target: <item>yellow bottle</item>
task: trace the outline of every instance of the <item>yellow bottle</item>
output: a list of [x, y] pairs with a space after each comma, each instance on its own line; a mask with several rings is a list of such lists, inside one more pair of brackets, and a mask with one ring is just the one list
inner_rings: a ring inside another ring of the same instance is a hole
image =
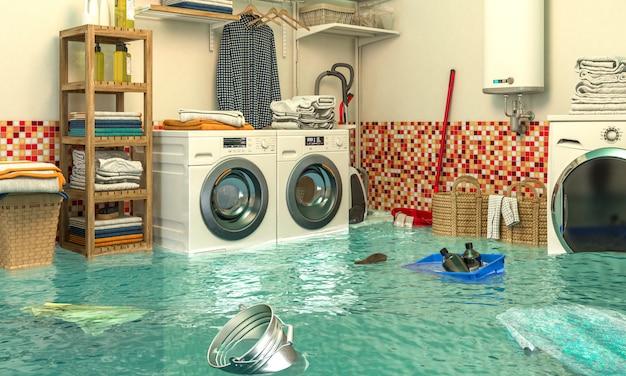
[[104, 81], [104, 55], [101, 51], [101, 47], [100, 47], [99, 43], [96, 43], [95, 50], [95, 57], [94, 62], [95, 68], [94, 77], [95, 81]]
[[116, 46], [116, 49], [113, 56], [114, 74], [114, 82], [125, 82], [126, 72], [126, 58], [124, 50], [124, 44], [119, 42]]
[[115, 26], [124, 28], [127, 27], [127, 23], [126, 14], [127, 14], [126, 3], [127, 0], [115, 0]]

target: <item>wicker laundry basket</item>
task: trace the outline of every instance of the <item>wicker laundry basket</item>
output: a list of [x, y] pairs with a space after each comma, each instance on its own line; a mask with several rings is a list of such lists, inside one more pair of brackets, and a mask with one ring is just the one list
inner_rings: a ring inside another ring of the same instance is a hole
[[[454, 236], [486, 237], [487, 210], [488, 208], [488, 195], [482, 195], [479, 181], [474, 177], [467, 175], [463, 175], [456, 179], [450, 192], [437, 193], [433, 195], [432, 208], [432, 232], [437, 235]], [[466, 186], [468, 189], [460, 191], [458, 186]]]
[[517, 183], [511, 184], [507, 190], [507, 196], [512, 197], [517, 197], [520, 222], [516, 225], [508, 226], [501, 220], [500, 226], [501, 240], [505, 242], [532, 245], [547, 245], [547, 190], [544, 183], [535, 179], [526, 179]]
[[60, 194], [42, 193], [34, 193], [32, 194], [9, 194], [0, 200], [0, 267], [7, 269], [15, 269], [52, 264], [60, 209], [63, 198]]

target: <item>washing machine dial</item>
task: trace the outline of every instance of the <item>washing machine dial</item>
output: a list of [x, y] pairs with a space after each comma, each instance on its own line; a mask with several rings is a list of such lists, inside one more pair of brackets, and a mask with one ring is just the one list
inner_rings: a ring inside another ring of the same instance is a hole
[[343, 144], [343, 139], [340, 137], [339, 137], [335, 139], [335, 142], [336, 146], [341, 147]]
[[264, 150], [269, 148], [269, 144], [267, 139], [261, 139], [261, 146], [263, 150], [264, 148]]
[[604, 130], [603, 139], [610, 143], [618, 142], [621, 136], [621, 133], [619, 129], [614, 127], [610, 127]]

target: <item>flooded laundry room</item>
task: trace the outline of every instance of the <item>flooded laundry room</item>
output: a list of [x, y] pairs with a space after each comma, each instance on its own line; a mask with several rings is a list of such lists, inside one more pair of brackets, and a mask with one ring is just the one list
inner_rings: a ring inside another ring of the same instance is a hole
[[505, 0], [59, 0], [54, 2], [14, 3], [5, 7], [0, 115], [0, 279], [5, 287], [0, 295], [1, 329], [7, 334], [0, 356], [1, 374], [71, 375], [76, 374], [163, 375], [238, 374], [324, 375], [377, 373], [381, 375], [526, 374], [586, 375], [625, 374], [626, 307], [622, 298], [626, 272], [626, 52], [620, 40], [624, 4], [618, 0], [583, 1]]

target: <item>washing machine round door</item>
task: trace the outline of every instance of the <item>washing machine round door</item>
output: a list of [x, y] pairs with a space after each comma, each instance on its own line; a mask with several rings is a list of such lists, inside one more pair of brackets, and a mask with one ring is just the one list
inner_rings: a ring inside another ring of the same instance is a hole
[[342, 184], [340, 174], [335, 164], [327, 157], [320, 155], [311, 155], [300, 160], [291, 172], [286, 189], [286, 199], [289, 212], [295, 222], [304, 228], [313, 230], [322, 228], [332, 221], [338, 211], [342, 197]]
[[552, 225], [557, 237], [567, 252], [626, 251], [626, 150], [617, 148], [602, 148], [588, 152], [572, 161], [563, 171], [554, 185], [552, 194], [551, 209]]
[[269, 196], [267, 182], [260, 169], [251, 161], [237, 158], [224, 161], [215, 167], [205, 179], [200, 194], [200, 203], [201, 215], [207, 228], [215, 235], [222, 239], [229, 240], [237, 240], [245, 238], [254, 232], [262, 222], [267, 210]]

